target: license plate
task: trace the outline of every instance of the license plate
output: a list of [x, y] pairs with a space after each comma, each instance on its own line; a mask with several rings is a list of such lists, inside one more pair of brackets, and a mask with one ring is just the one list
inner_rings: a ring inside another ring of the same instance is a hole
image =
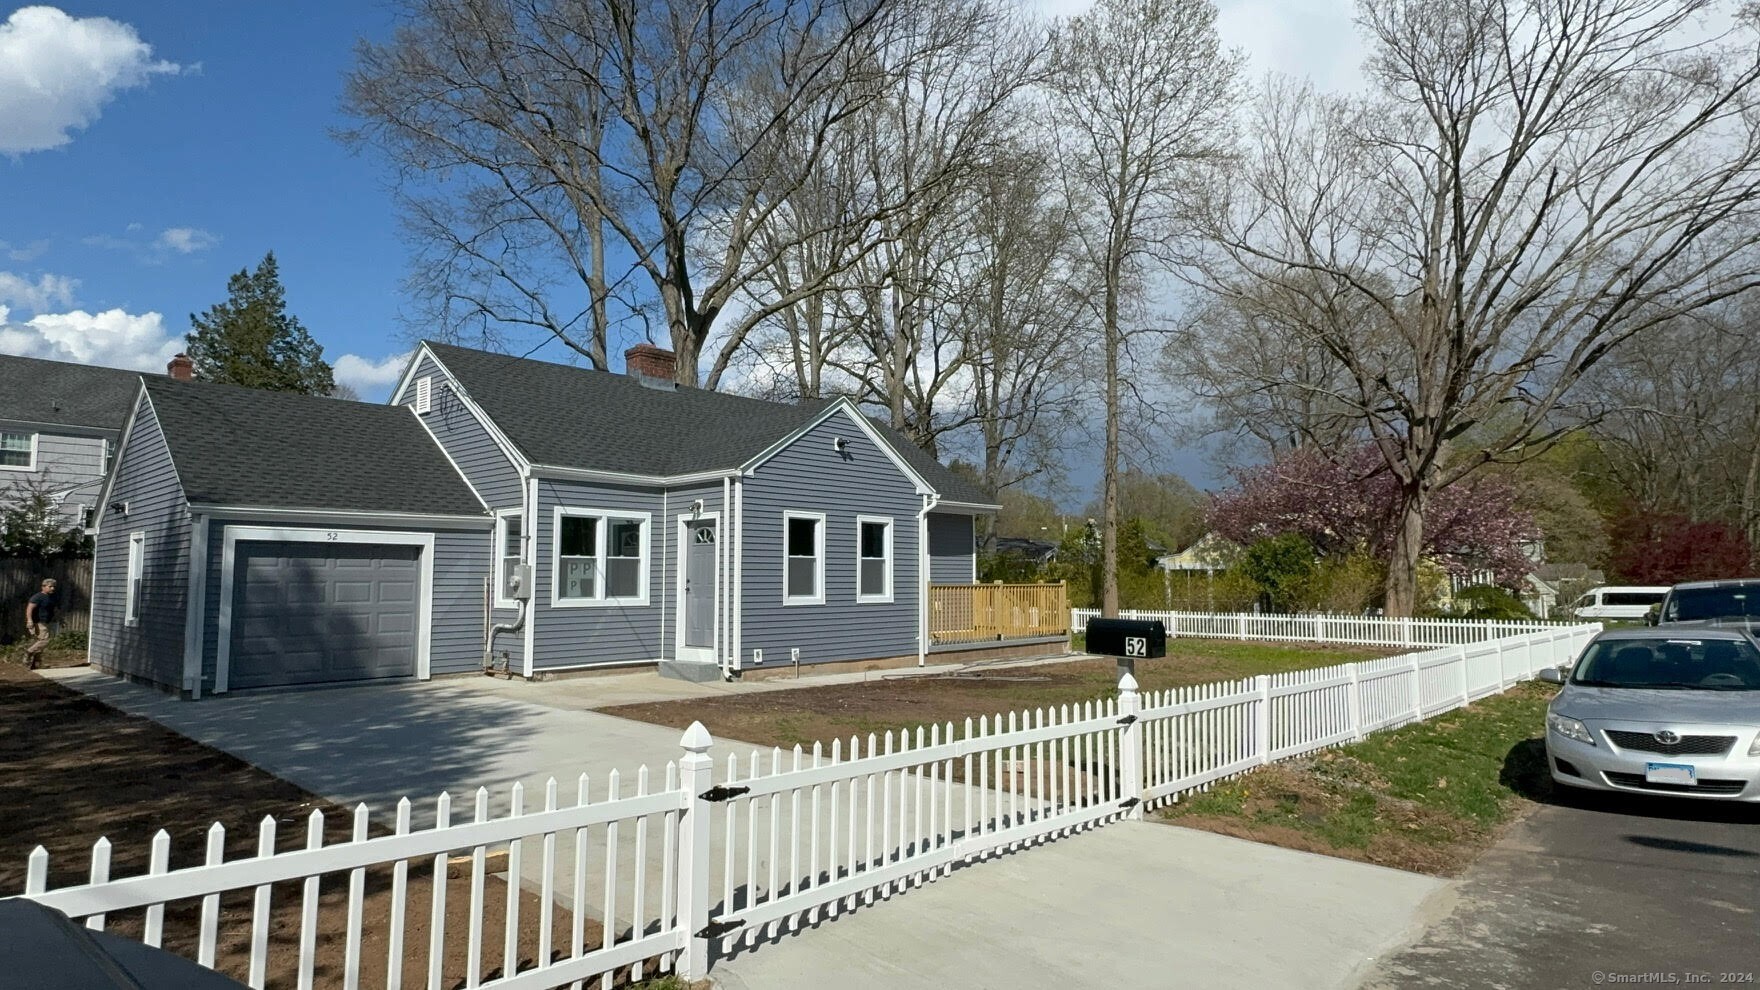
[[1696, 771], [1692, 765], [1663, 763], [1647, 763], [1645, 777], [1647, 783], [1692, 786], [1696, 785]]

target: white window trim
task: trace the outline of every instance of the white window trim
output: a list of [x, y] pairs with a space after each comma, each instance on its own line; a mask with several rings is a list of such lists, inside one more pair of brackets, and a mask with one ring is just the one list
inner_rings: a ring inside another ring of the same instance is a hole
[[[894, 517], [858, 515], [856, 519], [855, 553], [856, 569], [856, 601], [860, 604], [889, 604], [894, 602], [895, 570], [894, 535], [896, 526]], [[862, 527], [868, 524], [880, 524], [885, 526], [884, 553], [885, 569], [885, 586], [883, 593], [863, 595], [861, 588], [862, 542]]]
[[125, 593], [125, 608], [124, 615], [125, 625], [131, 627], [138, 626], [140, 621], [140, 602], [137, 593], [137, 582], [144, 586], [144, 547], [146, 536], [145, 531], [130, 532], [128, 539], [128, 551]]
[[[0, 471], [33, 472], [38, 468], [40, 440], [41, 434], [37, 432], [28, 433], [31, 441], [30, 460], [27, 465], [12, 465], [0, 464]], [[15, 435], [25, 435], [20, 431], [0, 431]]]
[[521, 538], [519, 546], [519, 558], [521, 563], [527, 563], [526, 556], [529, 536], [526, 532], [523, 509], [517, 508], [494, 510], [495, 523], [492, 533], [492, 571], [494, 578], [493, 605], [497, 608], [512, 609], [518, 607], [519, 601], [505, 597], [506, 579], [504, 563], [505, 530], [508, 518], [521, 518]]
[[[559, 505], [554, 507], [552, 532], [549, 583], [551, 591], [549, 607], [559, 609], [573, 608], [644, 607], [650, 605], [650, 578], [653, 541], [651, 512], [620, 510]], [[560, 541], [562, 520], [567, 517], [585, 517], [598, 519], [601, 525], [596, 541], [596, 568], [595, 595], [591, 598], [564, 598], [560, 596]], [[639, 596], [615, 598], [606, 597], [607, 580], [606, 563], [610, 536], [608, 522], [614, 520], [637, 521], [641, 527], [641, 548], [638, 584], [640, 589]]]
[[[782, 566], [782, 605], [787, 606], [822, 605], [826, 602], [826, 566], [827, 518], [824, 513], [789, 510], [783, 512], [781, 548]], [[811, 596], [792, 596], [788, 594], [789, 538], [789, 522], [795, 519], [816, 521], [816, 593]]]

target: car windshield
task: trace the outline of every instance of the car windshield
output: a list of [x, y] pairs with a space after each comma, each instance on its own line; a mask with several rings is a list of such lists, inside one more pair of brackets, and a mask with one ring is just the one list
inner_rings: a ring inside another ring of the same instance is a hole
[[1760, 620], [1760, 585], [1675, 589], [1667, 599], [1664, 621], [1691, 621], [1752, 618]]
[[1571, 683], [1587, 687], [1691, 690], [1760, 691], [1760, 650], [1747, 641], [1683, 637], [1664, 640], [1607, 639], [1592, 643], [1575, 665]]

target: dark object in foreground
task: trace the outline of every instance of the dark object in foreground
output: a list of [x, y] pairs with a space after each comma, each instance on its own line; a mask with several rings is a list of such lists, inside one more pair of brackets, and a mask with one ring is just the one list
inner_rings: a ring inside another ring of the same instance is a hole
[[0, 901], [0, 971], [5, 986], [14, 990], [240, 990], [245, 985], [174, 954], [116, 935], [85, 929], [57, 911], [21, 897]]

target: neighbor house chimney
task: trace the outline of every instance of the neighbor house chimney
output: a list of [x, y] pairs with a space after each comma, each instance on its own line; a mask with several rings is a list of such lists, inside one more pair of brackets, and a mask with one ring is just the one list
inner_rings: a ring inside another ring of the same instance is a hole
[[647, 343], [640, 343], [625, 351], [626, 371], [629, 375], [669, 382], [673, 381], [676, 369], [676, 359], [673, 352]]
[[193, 380], [193, 362], [186, 353], [177, 353], [167, 365], [167, 373], [171, 378], [182, 381], [188, 381]]

